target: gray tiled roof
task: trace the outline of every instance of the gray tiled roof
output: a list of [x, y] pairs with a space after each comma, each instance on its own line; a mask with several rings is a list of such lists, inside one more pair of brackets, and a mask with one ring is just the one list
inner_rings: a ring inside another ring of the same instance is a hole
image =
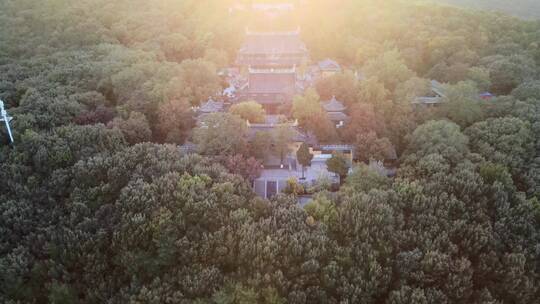
[[249, 76], [249, 93], [281, 93], [294, 94], [296, 87], [296, 74], [292, 73], [251, 73]]
[[213, 113], [220, 112], [222, 111], [224, 107], [224, 103], [222, 102], [217, 102], [213, 100], [210, 98], [208, 101], [202, 104], [201, 105], [198, 110], [201, 113]]
[[282, 33], [276, 32], [278, 33], [248, 33], [244, 43], [239, 52], [241, 54], [251, 54], [255, 55], [260, 54], [270, 55], [285, 54], [306, 54], [307, 50], [306, 46], [301, 40], [298, 32], [286, 32]]
[[262, 105], [269, 104], [282, 104], [291, 100], [292, 98], [292, 94], [274, 93], [252, 93], [244, 91], [238, 94], [238, 100], [245, 101], [252, 100]]
[[269, 56], [257, 57], [253, 58], [240, 56], [235, 63], [240, 65], [263, 66], [289, 66], [300, 65], [303, 61], [303, 56]]
[[425, 105], [434, 104], [438, 104], [442, 102], [443, 102], [443, 98], [439, 97], [418, 97], [414, 99], [413, 104], [427, 104]]
[[236, 64], [254, 66], [288, 66], [299, 65], [309, 57], [307, 48], [300, 38], [299, 31], [293, 32], [256, 33], [248, 33], [242, 46], [238, 53]]
[[318, 65], [320, 70], [325, 71], [340, 71], [341, 69], [340, 65], [335, 61], [330, 59], [326, 59], [324, 60], [319, 62]]
[[354, 146], [349, 144], [322, 144], [324, 145], [320, 145], [316, 148], [327, 151], [329, 150], [334, 151], [342, 151], [340, 152], [347, 151], [354, 151]]
[[330, 120], [334, 122], [338, 122], [342, 121], [344, 122], [348, 120], [349, 118], [347, 115], [342, 112], [328, 112], [327, 115]]
[[285, 116], [283, 115], [266, 115], [265, 118], [265, 123], [268, 124], [278, 124], [285, 120]]
[[427, 96], [420, 96], [415, 98], [412, 102], [414, 104], [435, 105], [444, 102], [446, 97], [445, 92], [444, 85], [439, 82], [435, 80], [431, 80], [430, 85], [431, 83], [431, 93]]
[[435, 80], [431, 80], [431, 89], [437, 96], [442, 97], [446, 97], [445, 92], [443, 85], [439, 82]]
[[346, 110], [346, 107], [344, 106], [342, 102], [338, 101], [334, 96], [331, 100], [323, 103], [323, 108], [328, 112], [342, 112]]

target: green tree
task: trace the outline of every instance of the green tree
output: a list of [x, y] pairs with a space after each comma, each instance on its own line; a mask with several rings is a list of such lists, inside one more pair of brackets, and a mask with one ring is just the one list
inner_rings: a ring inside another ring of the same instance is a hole
[[380, 134], [384, 133], [385, 128], [385, 124], [383, 120], [380, 115], [376, 112], [374, 106], [370, 104], [362, 103], [358, 103], [353, 106], [350, 110], [350, 122], [346, 124], [346, 125], [341, 134], [344, 140], [348, 142], [354, 142], [359, 134], [366, 134], [373, 132], [376, 134]]
[[313, 154], [311, 154], [308, 146], [306, 143], [302, 143], [296, 154], [298, 162], [302, 165], [302, 179], [305, 179], [304, 174], [305, 170], [305, 166], [306, 167], [311, 165], [311, 161], [313, 158]]
[[233, 105], [229, 110], [230, 113], [237, 115], [243, 119], [248, 121], [252, 123], [263, 123], [265, 120], [265, 112], [263, 108], [260, 104], [253, 101], [246, 101], [248, 102], [243, 102]]
[[469, 126], [476, 122], [483, 120], [484, 116], [482, 101], [478, 98], [479, 94], [478, 90], [474, 84], [469, 82], [460, 82], [455, 85], [447, 86], [446, 91], [446, 101], [438, 109], [438, 115], [448, 118], [452, 121], [464, 128]]
[[158, 109], [156, 127], [159, 142], [175, 143], [180, 144], [185, 142], [191, 130], [195, 125], [195, 121], [193, 117], [193, 112], [186, 98], [181, 100], [174, 100], [161, 104]]
[[272, 135], [274, 152], [279, 156], [282, 164], [284, 164], [285, 157], [290, 151], [290, 145], [293, 140], [293, 130], [288, 126], [280, 126], [272, 131]]
[[536, 80], [537, 81], [531, 81], [520, 84], [517, 88], [512, 91], [512, 96], [513, 96], [519, 100], [525, 101], [529, 99], [533, 99], [540, 100], [540, 81]]
[[467, 79], [474, 82], [477, 88], [482, 91], [487, 91], [490, 89], [491, 85], [491, 81], [489, 72], [490, 71], [485, 68], [479, 67], [471, 67], [468, 72]]
[[308, 126], [304, 129], [308, 132], [313, 134], [317, 139], [320, 143], [334, 143], [338, 140], [339, 136], [337, 131], [336, 124], [330, 120], [326, 112], [321, 112], [309, 119]]
[[386, 138], [378, 138], [374, 132], [370, 132], [362, 134], [358, 134], [354, 143], [355, 149], [355, 153], [357, 158], [362, 161], [367, 162], [371, 160], [383, 161], [397, 158], [395, 150], [391, 142]]
[[262, 169], [262, 164], [253, 157], [247, 158], [242, 155], [235, 155], [233, 156], [226, 156], [222, 161], [224, 167], [228, 169], [232, 173], [240, 175], [252, 184], [254, 180], [260, 176]]
[[380, 83], [376, 76], [368, 79], [361, 82], [359, 87], [358, 97], [358, 101], [372, 104], [378, 107], [384, 106], [384, 104], [389, 102], [388, 100], [390, 96], [390, 92], [385, 88], [384, 84]]
[[342, 101], [349, 105], [353, 104], [357, 101], [358, 89], [358, 81], [356, 75], [351, 71], [347, 70], [346, 72], [340, 73], [327, 77], [319, 79], [315, 84], [316, 91], [320, 96], [321, 100], [331, 100], [334, 95], [337, 99]]
[[338, 175], [340, 179], [340, 183], [343, 183], [345, 178], [347, 175], [349, 169], [349, 165], [347, 162], [347, 160], [343, 154], [339, 153], [333, 153], [331, 158], [327, 160], [326, 165], [327, 163], [328, 169], [329, 171], [334, 173]]
[[508, 168], [503, 165], [490, 163], [482, 164], [479, 169], [479, 173], [483, 179], [486, 183], [492, 185], [497, 182], [503, 185], [507, 188], [512, 189], [514, 188], [514, 186], [511, 174], [508, 172]]
[[268, 156], [272, 149], [272, 145], [273, 141], [272, 134], [269, 132], [263, 131], [259, 131], [255, 133], [253, 138], [249, 144], [250, 148], [250, 152], [252, 156], [259, 160], [265, 160]]
[[[490, 119], [475, 124], [466, 130], [471, 142], [471, 150], [480, 154], [486, 159], [494, 163], [507, 166], [512, 174], [518, 180], [523, 179], [528, 166], [530, 166], [535, 156], [534, 147], [535, 142], [532, 135], [529, 123], [516, 118], [506, 118]], [[521, 189], [525, 185], [520, 185]]]
[[396, 101], [403, 103], [410, 104], [416, 97], [423, 96], [429, 96], [430, 91], [431, 87], [429, 80], [416, 77], [414, 77], [400, 84], [396, 88], [395, 93], [395, 97]]
[[312, 118], [319, 115], [323, 113], [323, 109], [320, 103], [320, 98], [316, 91], [312, 89], [308, 89], [304, 95], [295, 96], [293, 101], [292, 108], [292, 114], [295, 119], [297, 119], [302, 126], [308, 129], [310, 128]]
[[201, 126], [194, 129], [193, 138], [194, 142], [197, 146], [200, 153], [207, 155], [227, 155], [242, 154], [245, 150], [247, 143], [246, 139], [247, 133], [247, 126], [244, 120], [235, 115], [224, 113], [212, 113], [205, 117], [201, 123]]
[[290, 194], [296, 196], [303, 194], [304, 194], [305, 190], [303, 186], [294, 178], [289, 178], [287, 181], [287, 183], [284, 193]]
[[499, 119], [491, 119], [475, 124], [466, 130], [466, 134], [470, 137], [472, 150], [481, 154], [487, 159], [491, 160], [495, 163], [503, 164], [513, 169], [519, 169], [526, 165], [533, 155], [533, 139], [529, 124], [517, 118], [501, 118]]
[[535, 62], [529, 56], [523, 55], [513, 55], [511, 56], [495, 55], [482, 59], [483, 64], [489, 71], [492, 82], [492, 86], [491, 88], [494, 93], [502, 95], [511, 93], [518, 85], [525, 81], [530, 80], [534, 77]]
[[325, 192], [315, 195], [312, 201], [307, 204], [304, 208], [307, 214], [311, 216], [316, 220], [321, 222], [331, 227], [336, 224], [339, 214], [338, 215], [339, 210], [335, 203]]
[[202, 59], [196, 59], [194, 60], [184, 60], [180, 65], [177, 77], [172, 78], [166, 86], [166, 90], [165, 93], [169, 100], [174, 100], [187, 99], [191, 105], [198, 105], [202, 101], [213, 95], [221, 90], [220, 80], [216, 72], [216, 68], [213, 64]]
[[345, 183], [343, 192], [352, 194], [355, 193], [368, 192], [374, 189], [385, 189], [389, 188], [390, 184], [390, 179], [385, 176], [380, 175], [379, 173], [374, 171], [364, 164], [360, 164], [353, 167], [352, 173], [347, 176]]
[[150, 141], [152, 136], [149, 124], [144, 114], [136, 112], [132, 112], [127, 120], [117, 117], [108, 125], [114, 128], [117, 128], [123, 133], [124, 137], [129, 144], [133, 144]]
[[397, 49], [385, 52], [378, 57], [367, 62], [364, 68], [364, 73], [370, 77], [376, 77], [380, 82], [384, 84], [384, 87], [393, 92], [396, 88], [398, 84], [406, 81], [414, 76], [414, 73], [406, 65]]
[[256, 292], [256, 291], [251, 288], [244, 287], [239, 284], [231, 284], [225, 287], [224, 289], [215, 293], [212, 298], [212, 303], [219, 304], [246, 304], [260, 301]]
[[417, 157], [421, 158], [433, 154], [437, 154], [441, 156], [452, 164], [456, 164], [462, 161], [467, 155], [469, 151], [468, 144], [469, 144], [469, 140], [460, 130], [459, 126], [451, 122], [445, 121], [430, 121], [418, 127], [409, 138], [409, 144], [406, 153], [410, 154], [414, 153]]

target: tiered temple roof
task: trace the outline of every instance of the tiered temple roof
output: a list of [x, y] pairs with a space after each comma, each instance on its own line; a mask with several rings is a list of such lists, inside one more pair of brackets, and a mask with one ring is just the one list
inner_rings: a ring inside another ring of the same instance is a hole
[[333, 96], [331, 100], [326, 102], [324, 102], [323, 107], [327, 112], [342, 112], [346, 110], [346, 108], [343, 103], [337, 100], [335, 96]]
[[322, 106], [327, 113], [328, 118], [332, 121], [335, 122], [344, 122], [348, 120], [348, 116], [343, 112], [347, 109], [346, 107], [343, 103], [339, 101], [333, 95], [333, 97], [330, 101], [324, 102]]
[[250, 69], [249, 71], [248, 86], [240, 93], [239, 97], [244, 100], [254, 100], [261, 104], [280, 104], [289, 101], [296, 92], [296, 72], [294, 68], [286, 69]]
[[255, 71], [251, 70], [249, 76], [249, 93], [273, 93], [294, 94], [296, 85], [296, 74], [294, 70], [288, 71]]
[[245, 41], [238, 54], [237, 64], [249, 66], [289, 66], [300, 65], [308, 56], [308, 52], [306, 46], [300, 38], [299, 30], [291, 32], [247, 32]]
[[330, 120], [330, 121], [337, 122], [344, 122], [348, 120], [349, 118], [345, 113], [341, 112], [328, 112], [327, 115]]
[[240, 92], [237, 94], [238, 100], [253, 100], [263, 105], [268, 113], [274, 113], [278, 111], [278, 107], [282, 104], [292, 101], [293, 96], [297, 93], [299, 86], [297, 80], [297, 74], [296, 67], [304, 63], [308, 58], [308, 52], [306, 46], [300, 38], [300, 32], [299, 29], [295, 31], [285, 32], [251, 32], [247, 31], [245, 41], [238, 53], [237, 64], [249, 68], [248, 83], [246, 87], [242, 87]]

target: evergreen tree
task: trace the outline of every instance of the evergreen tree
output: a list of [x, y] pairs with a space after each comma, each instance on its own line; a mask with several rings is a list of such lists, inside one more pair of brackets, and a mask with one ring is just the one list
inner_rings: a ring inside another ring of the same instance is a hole
[[302, 165], [302, 179], [305, 179], [304, 174], [305, 170], [305, 166], [306, 167], [311, 165], [311, 161], [313, 158], [313, 154], [311, 154], [308, 146], [306, 143], [302, 143], [296, 154], [298, 162]]
[[347, 160], [343, 154], [339, 153], [333, 153], [331, 158], [327, 160], [327, 162], [326, 163], [329, 171], [334, 173], [338, 175], [340, 179], [340, 183], [343, 183], [345, 178], [347, 175], [349, 169], [349, 165], [347, 162]]

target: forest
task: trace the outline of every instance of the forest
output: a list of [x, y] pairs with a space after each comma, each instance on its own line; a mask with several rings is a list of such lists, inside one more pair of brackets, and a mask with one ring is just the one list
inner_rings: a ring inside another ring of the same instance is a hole
[[497, 0], [436, 0], [442, 3], [467, 7], [475, 9], [481, 9], [501, 12], [514, 15], [519, 17], [531, 19], [540, 19], [540, 2], [533, 0], [515, 0], [511, 1]]
[[[10, 145], [4, 128], [0, 126], [0, 303], [185, 303], [210, 304], [255, 303], [479, 303], [536, 303], [540, 297], [540, 21], [520, 19], [502, 14], [396, 0], [329, 0], [293, 1], [300, 8], [290, 17], [275, 22], [284, 26], [297, 25], [314, 61], [331, 57], [347, 68], [296, 97], [290, 110], [302, 127], [322, 138], [336, 138], [353, 143], [366, 159], [385, 153], [388, 145], [394, 146], [400, 160], [396, 178], [384, 177], [360, 163], [351, 170], [339, 191], [322, 187], [304, 209], [298, 205], [295, 190], [268, 200], [257, 197], [250, 186], [262, 152], [269, 148], [263, 137], [248, 144], [241, 136], [240, 115], [258, 115], [239, 107], [220, 118], [225, 126], [212, 134], [195, 126], [191, 109], [226, 86], [218, 71], [233, 64], [248, 22], [257, 24], [257, 15], [229, 13], [234, 0], [0, 0], [0, 96], [11, 116], [15, 143]], [[319, 101], [335, 95], [350, 108], [351, 123], [337, 132], [321, 117]], [[413, 109], [410, 100], [427, 92], [432, 79], [445, 84], [447, 102], [437, 108]], [[197, 154], [182, 153], [178, 146], [192, 140], [204, 146]], [[497, 96], [485, 102], [477, 96], [486, 91]]]

